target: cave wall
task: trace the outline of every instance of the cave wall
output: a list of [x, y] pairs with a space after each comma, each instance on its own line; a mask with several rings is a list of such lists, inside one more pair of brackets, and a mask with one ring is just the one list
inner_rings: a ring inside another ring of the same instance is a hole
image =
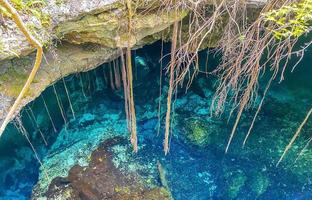
[[[30, 30], [41, 42], [45, 47], [43, 60], [40, 68], [28, 92], [23, 99], [17, 112], [28, 103], [36, 98], [47, 87], [59, 79], [70, 74], [92, 69], [119, 56], [120, 54], [120, 48], [126, 47], [128, 38], [127, 23], [127, 11], [122, 0], [83, 0], [79, 1], [73, 0], [50, 0], [35, 7], [26, 7], [18, 9], [21, 16], [26, 25]], [[32, 68], [35, 56], [34, 48], [29, 45], [12, 20], [8, 17], [4, 17], [0, 22], [0, 117], [0, 124], [21, 90]], [[177, 19], [173, 16], [173, 11], [167, 10], [161, 10], [159, 1], [151, 0], [146, 1], [138, 0], [137, 12], [133, 17], [133, 31], [131, 33], [131, 44], [133, 49], [146, 45], [161, 39], [170, 40], [170, 27], [174, 21], [183, 19], [188, 14], [188, 10], [181, 11]], [[215, 47], [222, 34], [224, 24], [220, 22], [218, 28], [214, 29], [209, 36], [209, 41], [205, 41], [206, 47]], [[263, 1], [250, 1], [250, 5], [266, 3]]]

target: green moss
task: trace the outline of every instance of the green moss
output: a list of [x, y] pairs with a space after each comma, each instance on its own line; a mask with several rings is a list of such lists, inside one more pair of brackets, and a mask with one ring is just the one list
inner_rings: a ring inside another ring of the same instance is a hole
[[64, 0], [55, 0], [55, 4], [57, 5], [61, 5], [64, 4]]
[[251, 185], [251, 189], [255, 194], [256, 192], [257, 197], [263, 194], [267, 189], [269, 185], [269, 181], [268, 177], [259, 172], [257, 172], [251, 177], [253, 177]]
[[[12, 60], [10, 64], [7, 66], [1, 66], [7, 68], [4, 73], [0, 75], [0, 90], [4, 92], [7, 95], [11, 97], [17, 97], [25, 83], [28, 77], [28, 73], [27, 69], [26, 72], [24, 66], [30, 66], [32, 62], [29, 57], [23, 57], [25, 58], [16, 59]], [[26, 94], [27, 95], [30, 93]]]
[[0, 39], [0, 53], [4, 53], [4, 45], [1, 37]]
[[122, 187], [118, 186], [114, 188], [114, 191], [117, 193], [119, 193], [123, 195], [129, 195], [131, 192], [129, 187]]
[[207, 132], [208, 128], [202, 121], [199, 120], [194, 119], [190, 120], [189, 120], [186, 125], [187, 129], [186, 134], [187, 134], [186, 136], [189, 141], [195, 145], [202, 147], [207, 145], [211, 144], [211, 139], [210, 135], [208, 131]]
[[26, 14], [34, 16], [38, 19], [43, 27], [47, 27], [46, 28], [51, 26], [51, 18], [48, 14], [43, 12], [42, 9], [46, 4], [46, 1], [44, 0], [21, 0], [11, 0], [11, 1], [13, 4], [15, 9], [26, 13]]
[[227, 190], [226, 188], [227, 196], [231, 199], [235, 199], [239, 193], [243, 186], [244, 186], [247, 179], [246, 175], [245, 174], [242, 170], [237, 170], [235, 171], [226, 173], [225, 176], [226, 180], [228, 180], [227, 183]]
[[0, 12], [3, 16], [8, 17], [12, 16], [11, 15], [5, 8], [0, 5]]
[[[110, 8], [99, 13], [91, 15], [87, 15], [75, 21], [69, 21], [61, 24], [55, 28], [55, 34], [60, 39], [68, 41], [73, 44], [94, 43], [113, 48], [120, 47], [124, 47], [128, 45], [128, 39], [129, 39], [127, 23], [127, 13], [123, 4], [117, 2], [112, 4]], [[151, 11], [150, 13], [142, 15], [142, 13], [138, 12], [133, 15], [132, 22], [132, 33], [130, 37], [130, 46], [133, 46], [147, 36], [163, 31], [167, 28], [174, 22], [175, 18], [174, 12], [161, 12]], [[179, 19], [183, 18], [186, 15], [187, 11], [182, 11], [179, 15]]]
[[168, 190], [163, 187], [159, 187], [161, 188], [156, 188], [144, 193], [142, 194], [144, 194], [142, 198], [142, 199], [147, 200], [161, 199], [164, 200], [173, 200], [173, 198], [171, 194]]

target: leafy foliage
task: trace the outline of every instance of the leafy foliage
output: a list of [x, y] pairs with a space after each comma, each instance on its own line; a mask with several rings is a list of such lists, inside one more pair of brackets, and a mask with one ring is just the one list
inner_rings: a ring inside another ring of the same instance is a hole
[[279, 9], [270, 11], [264, 14], [266, 21], [271, 22], [277, 26], [277, 29], [269, 28], [274, 34], [277, 39], [281, 39], [289, 37], [299, 37], [305, 33], [309, 32], [311, 30], [312, 20], [312, 0], [303, 0], [298, 3], [294, 3], [287, 5], [283, 6]]
[[[16, 10], [17, 10], [35, 17], [39, 20], [40, 20], [41, 25], [45, 27], [49, 27], [51, 23], [51, 20], [49, 15], [43, 12], [42, 11], [42, 6], [43, 8], [46, 4], [46, 1], [44, 0], [11, 0], [11, 2]], [[4, 8], [0, 6], [0, 13], [7, 17], [11, 17], [11, 14], [7, 12], [8, 11]]]

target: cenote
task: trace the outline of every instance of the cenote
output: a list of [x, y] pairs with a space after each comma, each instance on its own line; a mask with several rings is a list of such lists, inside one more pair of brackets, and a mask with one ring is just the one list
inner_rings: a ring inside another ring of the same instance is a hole
[[[46, 89], [41, 95], [24, 107], [20, 114], [20, 119], [33, 146], [32, 148], [24, 135], [11, 122], [0, 140], [0, 193], [1, 199], [23, 199], [36, 198], [45, 193], [52, 196], [58, 192], [57, 188], [64, 188], [72, 183], [76, 188], [83, 188], [81, 193], [89, 194], [97, 188], [106, 187], [101, 180], [96, 188], [87, 177], [79, 179], [75, 172], [77, 166], [100, 165], [99, 163], [89, 164], [98, 156], [94, 151], [101, 146], [106, 156], [100, 159], [108, 159], [106, 169], [114, 171], [114, 175], [104, 175], [105, 170], [100, 172], [86, 170], [95, 182], [102, 177], [111, 178], [103, 181], [112, 182], [111, 189], [129, 195], [139, 185], [149, 191], [161, 187], [169, 191], [175, 200], [233, 199], [312, 199], [312, 152], [310, 146], [298, 157], [310, 136], [312, 129], [312, 120], [308, 121], [295, 143], [280, 165], [276, 166], [277, 161], [307, 112], [312, 103], [311, 65], [312, 61], [312, 53], [311, 48], [306, 51], [303, 59], [293, 72], [287, 71], [283, 83], [274, 82], [266, 97], [263, 107], [256, 121], [251, 135], [243, 149], [242, 143], [257, 108], [256, 106], [244, 112], [235, 136], [227, 154], [224, 152], [235, 118], [226, 111], [218, 118], [210, 114], [210, 107], [215, 88], [216, 77], [200, 72], [186, 92], [186, 87], [179, 87], [174, 100], [174, 110], [169, 154], [165, 156], [163, 149], [164, 121], [166, 110], [166, 96], [168, 89], [168, 78], [165, 67], [161, 68], [160, 57], [162, 42], [157, 42], [132, 51], [134, 71], [134, 96], [137, 116], [138, 152], [134, 153], [132, 149], [127, 128], [123, 90], [114, 67], [121, 64], [120, 58], [109, 63], [105, 63], [90, 71], [75, 74], [65, 77]], [[204, 70], [208, 57], [208, 71], [212, 71], [218, 64], [219, 55], [213, 50], [202, 50], [199, 55], [200, 68]], [[135, 177], [126, 181], [115, 178], [116, 174]], [[170, 43], [164, 43], [164, 55], [170, 52]], [[264, 90], [260, 80], [258, 103]], [[162, 65], [167, 66], [170, 57], [163, 59]], [[76, 165], [67, 179], [68, 171]], [[95, 199], [101, 199], [94, 191]], [[128, 188], [122, 184], [130, 184]], [[41, 165], [36, 156], [42, 161]]]

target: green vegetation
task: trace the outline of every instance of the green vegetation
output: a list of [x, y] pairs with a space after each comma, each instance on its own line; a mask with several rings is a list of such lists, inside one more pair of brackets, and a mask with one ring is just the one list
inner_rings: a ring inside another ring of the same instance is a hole
[[[50, 16], [46, 13], [43, 12], [42, 9], [46, 4], [46, 1], [44, 0], [11, 0], [12, 3], [15, 9], [29, 15], [34, 16], [38, 19], [43, 27], [49, 27], [51, 24], [51, 20]], [[3, 15], [9, 17], [11, 16], [4, 8], [0, 6], [0, 10], [5, 14]]]
[[253, 176], [252, 185], [251, 183], [251, 188], [254, 193], [256, 193], [257, 197], [263, 194], [267, 189], [270, 183], [268, 177], [267, 177], [263, 174], [259, 172], [256, 172]]
[[237, 170], [233, 172], [230, 172], [224, 176], [228, 180], [227, 185], [228, 185], [227, 190], [227, 196], [231, 199], [235, 199], [239, 193], [242, 187], [244, 186], [247, 179], [246, 175], [244, 173], [242, 170]]
[[305, 33], [309, 32], [312, 24], [312, 0], [303, 0], [298, 3], [292, 3], [288, 5], [282, 6], [281, 8], [264, 13], [264, 15], [267, 21], [272, 22], [278, 27], [270, 30], [274, 33], [275, 37], [279, 39], [286, 38], [290, 36], [295, 37], [299, 37]]
[[186, 134], [187, 139], [193, 144], [199, 146], [199, 147], [203, 147], [211, 143], [211, 137], [207, 130], [208, 130], [208, 127], [200, 120], [192, 119], [188, 121], [186, 125], [187, 129]]
[[[286, 63], [292, 55], [304, 53], [305, 46], [300, 51], [292, 52], [298, 37], [311, 30], [311, 17], [312, 0], [304, 0], [298, 1], [284, 0], [279, 3], [268, 2], [252, 22], [248, 22], [247, 9], [247, 3], [239, 1], [222, 1], [210, 6], [205, 2], [195, 3], [191, 1], [164, 1], [159, 10], [141, 7], [133, 1], [127, 0], [119, 10], [125, 14], [116, 16], [112, 28], [108, 25], [113, 18], [106, 19], [104, 13], [96, 13], [91, 17], [87, 15], [83, 19], [79, 19], [82, 25], [79, 29], [69, 29], [62, 39], [76, 44], [93, 43], [104, 45], [111, 44], [114, 48], [119, 47], [123, 48], [120, 52], [124, 67], [122, 75], [125, 91], [126, 102], [125, 107], [129, 124], [129, 129], [132, 134], [132, 143], [136, 149], [136, 131], [135, 110], [132, 83], [131, 48], [142, 39], [139, 34], [146, 25], [142, 28], [136, 17], [153, 13], [159, 17], [164, 10], [168, 13], [174, 13], [171, 17], [175, 20], [167, 20], [166, 24], [173, 24], [171, 36], [172, 45], [170, 53], [170, 61], [168, 69], [170, 77], [167, 101], [166, 127], [164, 147], [165, 153], [169, 151], [168, 137], [171, 123], [170, 116], [175, 111], [171, 109], [171, 101], [175, 94], [175, 89], [186, 82], [188, 88], [194, 77], [199, 73], [198, 52], [202, 46], [211, 41], [213, 30], [218, 29], [222, 20], [222, 33], [219, 41], [220, 50], [222, 54], [221, 63], [214, 72], [219, 78], [219, 85], [216, 90], [215, 96], [212, 102], [212, 111], [216, 114], [221, 114], [224, 110], [226, 102], [231, 102], [230, 114], [237, 115], [226, 149], [228, 151], [243, 112], [251, 107], [256, 100], [261, 74], [266, 72], [269, 64], [273, 75], [267, 85], [260, 104], [244, 140], [244, 144], [251, 132], [253, 125], [260, 110], [267, 90], [274, 79], [280, 75], [280, 81], [284, 79], [283, 75], [286, 66], [282, 67], [280, 63]], [[49, 27], [51, 22], [50, 16], [42, 11], [46, 4], [46, 0], [10, 0], [19, 13], [38, 18], [43, 26]], [[193, 142], [202, 146], [210, 143], [209, 135], [206, 127], [195, 123], [191, 129], [191, 133], [188, 137]], [[185, 29], [177, 22], [181, 20], [180, 14], [186, 9], [189, 14]], [[42, 32], [34, 24], [30, 23], [26, 26], [35, 37], [37, 31]], [[60, 29], [67, 30], [69, 22], [56, 28], [56, 33]], [[265, 64], [261, 61], [264, 55], [268, 55]], [[158, 26], [151, 23], [151, 29], [156, 30]], [[63, 0], [56, 0], [57, 5], [64, 3]], [[4, 15], [10, 16], [2, 6]], [[144, 17], [144, 22], [149, 23], [148, 17]], [[72, 25], [77, 25], [78, 21], [71, 21]], [[275, 38], [281, 39], [277, 43]], [[152, 33], [147, 28], [146, 32]], [[126, 57], [122, 55], [126, 53]]]

